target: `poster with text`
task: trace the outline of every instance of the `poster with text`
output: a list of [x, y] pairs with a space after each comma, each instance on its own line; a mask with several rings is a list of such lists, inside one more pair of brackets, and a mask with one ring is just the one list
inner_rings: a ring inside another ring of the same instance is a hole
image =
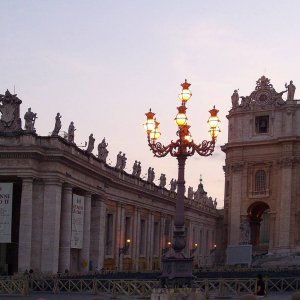
[[0, 183], [0, 243], [11, 243], [11, 237], [12, 217], [12, 207], [13, 187], [13, 183]]
[[81, 249], [82, 248], [83, 240], [83, 232], [84, 212], [84, 197], [79, 195], [73, 194], [72, 211], [72, 223], [71, 244], [71, 248]]

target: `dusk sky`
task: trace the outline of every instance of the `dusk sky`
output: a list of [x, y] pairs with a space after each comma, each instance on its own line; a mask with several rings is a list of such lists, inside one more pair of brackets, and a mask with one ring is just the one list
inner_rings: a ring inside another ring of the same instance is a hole
[[[1, 40], [0, 55], [0, 93], [4, 94], [6, 90], [15, 91], [23, 102], [21, 108], [22, 119], [29, 106], [38, 116], [35, 127], [39, 135], [47, 135], [53, 130], [56, 112], [60, 112], [62, 116], [62, 130], [67, 131], [71, 120], [76, 125], [75, 142], [79, 145], [87, 140], [91, 132], [96, 139], [93, 153], [97, 155], [97, 146], [105, 136], [108, 146], [108, 163], [114, 166], [119, 151], [125, 152], [128, 159], [125, 170], [130, 174], [135, 160], [141, 161], [143, 177], [149, 166], [154, 167], [157, 184], [161, 173], [166, 174], [168, 186], [171, 178], [177, 178], [177, 160], [171, 157], [154, 158], [148, 147], [144, 130], [142, 125], [145, 120], [145, 113], [151, 107], [160, 122], [161, 140], [165, 145], [175, 138], [177, 127], [174, 120], [180, 102], [177, 97], [185, 78], [190, 82], [193, 95], [187, 104], [187, 114], [194, 140], [198, 142], [209, 138], [207, 122], [209, 111], [215, 105], [220, 110], [221, 128], [222, 132], [217, 142], [216, 152], [210, 157], [195, 156], [188, 159], [186, 169], [186, 185], [197, 188], [201, 173], [205, 188], [209, 195], [218, 199], [218, 208], [223, 207], [224, 174], [222, 168], [226, 157], [219, 147], [227, 142], [227, 114], [231, 107], [231, 96], [234, 89], [239, 89], [239, 94], [246, 96], [254, 90], [257, 79], [263, 75], [267, 76], [277, 91], [283, 91], [285, 83], [292, 80], [300, 90], [300, 1], [219, 1], [133, 0], [29, 1], [1, 0], [0, 5], [0, 36]], [[296, 89], [295, 99], [300, 98]]]

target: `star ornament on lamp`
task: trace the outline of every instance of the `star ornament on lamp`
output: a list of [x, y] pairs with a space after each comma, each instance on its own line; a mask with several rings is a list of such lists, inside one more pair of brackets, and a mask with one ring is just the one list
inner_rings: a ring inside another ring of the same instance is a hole
[[[185, 181], [184, 177], [185, 169], [185, 164], [187, 157], [194, 155], [196, 153], [202, 156], [210, 156], [214, 151], [216, 140], [220, 132], [219, 125], [220, 121], [217, 115], [219, 111], [214, 107], [210, 111], [210, 116], [207, 122], [208, 123], [211, 140], [204, 140], [199, 144], [195, 143], [190, 132], [190, 127], [186, 113], [187, 108], [186, 103], [191, 98], [192, 94], [189, 89], [191, 84], [186, 81], [181, 84], [182, 90], [178, 96], [182, 104], [177, 108], [178, 112], [175, 118], [175, 121], [178, 127], [177, 134], [178, 139], [175, 141], [171, 141], [169, 145], [165, 145], [157, 141], [161, 134], [158, 130], [159, 123], [155, 117], [155, 113], [150, 110], [146, 115], [146, 121], [144, 125], [147, 135], [148, 144], [155, 157], [163, 157], [169, 154], [178, 159], [178, 169], [177, 192], [175, 213], [173, 239], [172, 246], [174, 253], [169, 252], [162, 259], [162, 264], [163, 268], [161, 277], [162, 285], [166, 285], [170, 287], [179, 286], [190, 286], [192, 281], [192, 266], [193, 258], [190, 253], [188, 258], [183, 251], [186, 245], [186, 238], [184, 222], [184, 205]], [[171, 274], [168, 270], [172, 270]], [[183, 274], [182, 269], [185, 270]]]

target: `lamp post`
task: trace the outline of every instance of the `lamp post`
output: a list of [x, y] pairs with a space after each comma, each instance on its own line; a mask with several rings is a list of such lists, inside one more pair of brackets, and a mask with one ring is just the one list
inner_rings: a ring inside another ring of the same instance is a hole
[[192, 281], [192, 267], [193, 257], [186, 257], [183, 251], [186, 245], [186, 240], [184, 222], [184, 205], [185, 179], [184, 175], [185, 171], [185, 164], [187, 157], [191, 156], [197, 153], [201, 156], [210, 156], [214, 151], [216, 139], [220, 131], [219, 126], [220, 121], [217, 115], [218, 111], [215, 107], [209, 111], [211, 115], [207, 121], [210, 128], [211, 141], [204, 140], [199, 144], [194, 143], [193, 139], [190, 132], [190, 127], [187, 123], [188, 119], [186, 115], [186, 104], [192, 95], [189, 89], [190, 85], [186, 80], [181, 84], [182, 90], [178, 96], [181, 102], [181, 106], [177, 107], [178, 111], [175, 120], [178, 127], [177, 133], [178, 139], [165, 146], [156, 140], [161, 136], [158, 129], [159, 123], [155, 118], [155, 114], [150, 110], [146, 115], [147, 118], [144, 127], [147, 133], [148, 144], [155, 157], [163, 157], [169, 154], [177, 158], [178, 164], [177, 196], [176, 201], [174, 227], [172, 248], [174, 253], [169, 252], [167, 257], [162, 257], [162, 264], [163, 268], [161, 278], [161, 283], [163, 286], [176, 287], [190, 286]]
[[126, 252], [128, 252], [131, 241], [130, 239], [127, 239], [125, 244], [124, 246], [119, 248], [119, 254], [118, 269], [119, 272], [120, 268], [120, 259], [122, 254], [124, 254], [124, 255], [128, 253]]

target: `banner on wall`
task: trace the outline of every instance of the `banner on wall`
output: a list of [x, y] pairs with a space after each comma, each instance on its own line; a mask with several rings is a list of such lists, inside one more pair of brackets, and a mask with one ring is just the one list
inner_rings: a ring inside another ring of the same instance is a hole
[[12, 207], [13, 187], [13, 183], [0, 183], [0, 243], [11, 243], [11, 237], [12, 217]]
[[84, 197], [79, 195], [73, 194], [72, 209], [72, 222], [71, 243], [71, 248], [81, 249], [82, 248], [83, 240], [83, 233], [84, 213]]

